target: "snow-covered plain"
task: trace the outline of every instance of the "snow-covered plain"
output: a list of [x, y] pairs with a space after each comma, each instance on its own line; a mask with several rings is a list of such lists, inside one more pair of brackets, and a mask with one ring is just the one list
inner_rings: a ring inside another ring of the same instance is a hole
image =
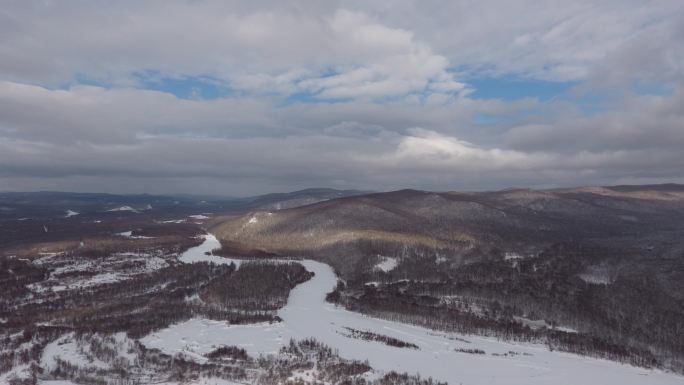
[[[648, 370], [609, 361], [550, 351], [543, 345], [515, 344], [482, 337], [439, 332], [419, 327], [373, 318], [339, 308], [325, 301], [325, 295], [334, 288], [337, 278], [329, 265], [305, 259], [301, 264], [316, 274], [313, 278], [292, 290], [286, 306], [277, 313], [284, 321], [276, 324], [234, 325], [198, 318], [174, 325], [145, 337], [140, 342], [151, 348], [158, 348], [170, 354], [183, 353], [200, 361], [204, 359], [201, 355], [221, 345], [236, 345], [244, 348], [252, 355], [274, 353], [291, 338], [298, 339], [313, 337], [338, 350], [341, 356], [349, 359], [368, 360], [373, 369], [414, 373], [455, 384], [495, 384], [518, 385], [549, 384], [561, 385], [592, 384], [684, 384], [684, 377], [656, 370]], [[418, 345], [419, 349], [396, 348], [377, 342], [345, 337], [345, 327], [381, 334]], [[229, 263], [237, 260], [208, 256], [203, 253], [219, 246], [213, 235], [208, 235], [203, 244], [186, 252], [180, 259], [186, 263], [209, 261], [217, 263]], [[477, 348], [486, 351], [484, 355], [456, 352], [458, 348], [469, 349]]]

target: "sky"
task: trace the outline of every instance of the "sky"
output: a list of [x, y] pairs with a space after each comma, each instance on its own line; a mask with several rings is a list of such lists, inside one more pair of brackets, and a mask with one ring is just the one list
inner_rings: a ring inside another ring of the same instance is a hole
[[81, 191], [127, 193], [187, 193], [240, 196], [313, 187], [350, 188], [381, 191], [408, 188], [428, 190], [486, 190], [520, 187], [544, 188], [565, 186], [684, 182], [684, 3], [680, 0], [590, 0], [312, 1], [207, 1], [197, 0], [105, 1], [0, 0], [0, 191]]

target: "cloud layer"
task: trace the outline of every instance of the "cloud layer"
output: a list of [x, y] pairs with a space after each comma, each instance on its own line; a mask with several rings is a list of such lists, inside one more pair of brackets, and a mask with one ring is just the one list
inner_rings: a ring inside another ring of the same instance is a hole
[[[255, 2], [169, 1], [150, 2], [8, 2], [0, 14], [0, 171], [0, 190], [42, 189], [129, 192], [187, 192], [238, 195], [315, 186], [374, 189], [415, 188], [446, 190], [684, 180], [684, 13], [682, 3], [675, 0], [649, 2], [602, 1], [544, 5], [532, 1], [498, 2], [453, 1], [432, 3], [400, 1], [390, 7], [374, 2]], [[519, 80], [523, 97], [473, 98], [477, 78]], [[526, 80], [570, 84], [570, 89], [547, 101], [525, 91]]]

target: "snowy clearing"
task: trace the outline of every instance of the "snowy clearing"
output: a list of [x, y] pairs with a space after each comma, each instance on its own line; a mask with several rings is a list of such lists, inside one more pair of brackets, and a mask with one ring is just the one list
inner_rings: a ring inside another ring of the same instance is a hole
[[51, 370], [56, 366], [56, 359], [60, 359], [65, 361], [83, 365], [85, 363], [105, 369], [109, 366], [104, 363], [100, 362], [88, 358], [74, 340], [74, 334], [68, 334], [48, 344], [43, 351], [40, 363], [41, 367]]
[[131, 212], [138, 213], [139, 211], [129, 206], [120, 206], [120, 207], [107, 210], [109, 212], [114, 212], [127, 211]]
[[389, 257], [383, 257], [383, 258], [376, 266], [376, 268], [384, 272], [388, 272], [392, 270], [397, 267], [399, 261], [395, 258]]
[[134, 232], [130, 231], [128, 231], [124, 232], [116, 233], [115, 235], [127, 238], [136, 239], [152, 239], [155, 237], [141, 236], [135, 236], [131, 234]]
[[512, 260], [521, 259], [525, 258], [520, 254], [515, 252], [505, 252], [504, 257], [505, 260]]
[[549, 324], [544, 320], [532, 320], [527, 318], [516, 316], [512, 316], [515, 320], [529, 327], [534, 330], [542, 328], [546, 328], [551, 329], [562, 331], [568, 333], [577, 333], [577, 330], [573, 329], [569, 327], [561, 326], [554, 326]]
[[[315, 273], [315, 277], [291, 290], [287, 305], [277, 313], [284, 321], [277, 324], [229, 325], [224, 322], [196, 318], [169, 327], [144, 337], [141, 342], [150, 348], [157, 348], [170, 354], [183, 353], [198, 360], [204, 359], [201, 355], [220, 345], [234, 345], [245, 348], [250, 355], [269, 354], [275, 352], [292, 338], [299, 339], [312, 337], [339, 350], [339, 354], [345, 358], [369, 361], [370, 365], [376, 370], [416, 373], [454, 384], [504, 384], [508, 385], [610, 383], [629, 385], [634, 384], [683, 384], [684, 378], [673, 374], [560, 352], [552, 352], [542, 345], [508, 343], [489, 338], [438, 332], [424, 328], [373, 318], [345, 310], [325, 301], [325, 295], [335, 287], [337, 278], [329, 265], [310, 260], [301, 261], [307, 270]], [[229, 263], [237, 260], [204, 255], [206, 251], [219, 247], [219, 243], [213, 235], [207, 235], [202, 245], [189, 250], [181, 256], [180, 260], [187, 263], [207, 261], [218, 263]], [[348, 338], [344, 334], [345, 328], [364, 330], [388, 336], [417, 345], [420, 349], [407, 349], [388, 346], [379, 342]], [[486, 354], [467, 354], [456, 349], [482, 349]]]
[[[139, 274], [148, 273], [168, 266], [168, 262], [158, 255], [144, 253], [125, 252], [113, 254], [101, 260], [79, 260], [58, 254], [44, 256], [34, 261], [37, 266], [55, 265], [48, 279], [26, 285], [28, 289], [34, 292], [43, 292], [50, 290], [57, 292], [67, 290], [81, 289], [125, 280]], [[133, 268], [122, 268], [122, 264], [137, 263]], [[70, 273], [84, 273], [71, 276], [63, 276]], [[98, 274], [88, 274], [94, 272]]]
[[197, 215], [190, 215], [187, 217], [200, 220], [206, 219], [209, 219], [209, 217], [205, 215], [199, 214], [195, 214]]
[[51, 289], [54, 292], [58, 292], [66, 290], [70, 290], [81, 289], [119, 281], [127, 278], [127, 276], [113, 273], [101, 273], [87, 278], [79, 279], [57, 280], [51, 279], [26, 285], [27, 288], [32, 291], [37, 293], [44, 292]]
[[590, 266], [582, 273], [577, 276], [587, 283], [599, 285], [610, 285], [613, 281], [611, 274], [608, 268], [604, 266]]
[[173, 223], [178, 224], [186, 222], [186, 220], [184, 219], [178, 219], [176, 220], [167, 220], [159, 222], [160, 223]]

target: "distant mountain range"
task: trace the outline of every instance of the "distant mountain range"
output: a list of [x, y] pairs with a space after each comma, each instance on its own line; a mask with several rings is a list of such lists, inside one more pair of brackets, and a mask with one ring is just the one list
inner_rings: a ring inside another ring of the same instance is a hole
[[362, 194], [367, 192], [352, 190], [340, 190], [321, 188], [313, 188], [287, 193], [276, 193], [243, 198], [228, 198], [212, 196], [135, 194], [129, 195], [98, 193], [50, 192], [0, 192], [0, 217], [19, 217], [23, 216], [40, 217], [60, 216], [69, 209], [84, 213], [90, 213], [108, 211], [117, 211], [121, 207], [129, 207], [135, 210], [130, 213], [148, 210], [161, 211], [198, 210], [212, 212], [237, 212], [254, 209], [266, 209], [275, 210], [295, 207], [331, 199]]
[[[451, 250], [465, 256], [477, 249], [505, 249], [521, 253], [530, 253], [549, 243], [582, 239], [590, 240], [634, 243], [634, 234], [644, 237], [648, 234], [673, 230], [673, 224], [679, 222], [684, 211], [684, 185], [669, 184], [652, 186], [587, 187], [547, 190], [515, 189], [490, 192], [433, 192], [410, 190], [366, 194], [348, 193], [343, 197], [325, 200], [319, 195], [316, 203], [304, 204], [314, 199], [308, 193], [274, 194], [250, 201], [251, 211], [242, 215], [230, 216], [212, 229], [223, 238], [250, 248], [261, 249], [276, 253], [312, 252], [339, 243], [347, 244], [364, 241], [386, 244], [377, 251], [372, 246], [369, 252], [386, 252], [387, 245], [396, 243], [418, 245], [429, 248]], [[343, 193], [326, 190], [326, 197]]]

